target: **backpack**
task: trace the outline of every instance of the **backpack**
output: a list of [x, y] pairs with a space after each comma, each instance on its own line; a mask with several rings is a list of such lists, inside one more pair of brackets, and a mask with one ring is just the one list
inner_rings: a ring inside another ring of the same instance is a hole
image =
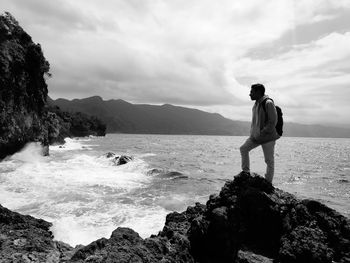
[[[275, 105], [275, 106], [277, 113], [277, 123], [275, 127], [277, 132], [281, 137], [283, 133], [283, 114], [281, 108], [279, 106]], [[263, 100], [261, 105], [266, 114], [267, 113], [266, 110], [266, 105], [265, 105], [267, 100], [269, 99], [273, 102], [274, 102], [271, 98], [267, 98]]]

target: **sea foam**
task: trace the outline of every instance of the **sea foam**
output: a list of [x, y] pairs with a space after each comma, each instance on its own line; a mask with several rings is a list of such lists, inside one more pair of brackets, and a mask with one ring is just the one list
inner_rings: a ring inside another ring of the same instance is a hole
[[140, 158], [136, 158], [124, 165], [116, 166], [110, 159], [89, 150], [84, 144], [87, 140], [83, 141], [67, 138], [65, 148], [51, 147], [50, 156], [46, 157], [41, 156], [41, 146], [37, 144], [30, 144], [21, 152], [13, 156], [8, 160], [2, 163], [0, 177], [1, 181], [0, 188], [0, 199], [4, 206], [24, 214], [29, 214], [35, 217], [44, 219], [53, 223], [52, 230], [56, 239], [73, 245], [86, 244], [103, 236], [108, 238], [112, 231], [119, 226], [132, 227], [145, 237], [161, 229], [167, 211], [159, 206], [150, 207], [140, 204], [133, 196], [136, 191], [148, 186], [152, 179], [145, 174], [149, 168], [147, 163]]

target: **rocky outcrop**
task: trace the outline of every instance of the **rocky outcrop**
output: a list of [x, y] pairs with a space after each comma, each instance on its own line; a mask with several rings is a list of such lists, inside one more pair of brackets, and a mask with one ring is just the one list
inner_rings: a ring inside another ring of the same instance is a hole
[[44, 56], [40, 45], [34, 43], [29, 35], [20, 27], [18, 23], [8, 12], [0, 16], [0, 161], [7, 155], [12, 154], [19, 150], [28, 142], [41, 142], [44, 146], [56, 142], [63, 143], [65, 137], [70, 137], [92, 135], [105, 135], [106, 126], [97, 119], [81, 113], [65, 113], [61, 111], [56, 107], [51, 107], [47, 105], [47, 97], [48, 91], [45, 77], [50, 77], [49, 69], [50, 67]]
[[126, 164], [134, 159], [132, 156], [122, 155], [116, 155], [116, 154], [112, 152], [109, 152], [104, 155], [107, 159], [111, 159], [114, 165], [118, 166], [121, 165]]
[[34, 43], [29, 35], [19, 26], [17, 22], [9, 13], [0, 16], [0, 158], [2, 158], [7, 154], [13, 153], [21, 148], [29, 141], [41, 141], [46, 144], [48, 138], [47, 131], [45, 124], [45, 106], [48, 90], [45, 82], [44, 75], [49, 76], [49, 63], [45, 60], [40, 45]]
[[59, 259], [51, 262], [99, 262], [203, 262], [270, 263], [274, 262], [289, 263], [328, 263], [337, 262], [341, 263], [350, 262], [350, 223], [348, 219], [324, 205], [314, 200], [299, 200], [292, 195], [275, 188], [263, 178], [256, 175], [252, 176], [240, 174], [232, 181], [228, 181], [218, 195], [212, 195], [206, 205], [198, 204], [181, 213], [175, 212], [167, 215], [164, 228], [156, 235], [143, 239], [133, 230], [126, 228], [118, 228], [114, 231], [109, 239], [102, 238], [86, 246], [81, 246], [74, 249], [65, 244], [52, 241], [52, 236], [48, 229], [50, 223], [27, 216], [23, 216], [2, 208], [0, 212], [0, 228], [1, 232], [0, 247], [0, 255], [6, 255], [9, 259], [11, 254], [21, 257], [28, 257], [29, 253], [34, 253], [35, 257]]
[[232, 181], [225, 184], [219, 195], [211, 196], [207, 204], [206, 212], [202, 216], [195, 219], [192, 223], [188, 233], [193, 255], [198, 262], [234, 262], [239, 254], [239, 250], [250, 251], [262, 256], [273, 259], [279, 262], [294, 263], [307, 262], [350, 262], [350, 224], [348, 219], [324, 205], [314, 200], [298, 200], [292, 195], [275, 188], [260, 176], [246, 176], [241, 174]]
[[62, 262], [66, 259], [70, 259], [73, 253], [73, 249], [68, 245], [61, 242], [53, 241], [53, 235], [49, 229], [52, 224], [41, 219], [36, 219], [30, 216], [25, 216], [11, 211], [5, 208], [0, 205], [0, 262], [42, 262], [53, 263]]

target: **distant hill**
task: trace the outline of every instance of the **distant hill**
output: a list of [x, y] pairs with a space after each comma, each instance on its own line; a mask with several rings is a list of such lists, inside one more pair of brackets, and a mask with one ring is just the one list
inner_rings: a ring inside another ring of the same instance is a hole
[[[132, 104], [122, 100], [110, 100], [104, 101], [100, 96], [88, 97], [90, 98], [69, 100], [64, 99], [50, 100], [50, 103], [59, 106], [62, 110], [67, 111], [76, 112], [77, 111], [96, 116], [107, 124], [107, 133], [134, 133], [157, 134], [187, 134], [210, 135], [249, 135], [250, 123], [242, 121], [235, 121], [224, 117], [216, 113], [210, 113], [194, 109], [165, 104], [160, 106], [143, 104]], [[292, 123], [285, 123], [284, 130], [284, 136], [307, 137], [350, 137], [350, 129], [331, 127], [316, 125], [307, 125]]]

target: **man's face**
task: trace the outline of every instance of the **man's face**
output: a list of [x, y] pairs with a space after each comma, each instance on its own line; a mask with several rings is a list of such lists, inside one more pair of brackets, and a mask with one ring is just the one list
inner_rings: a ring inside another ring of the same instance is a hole
[[250, 95], [251, 100], [257, 100], [259, 97], [259, 92], [256, 91], [258, 90], [252, 89], [250, 91], [249, 97]]

